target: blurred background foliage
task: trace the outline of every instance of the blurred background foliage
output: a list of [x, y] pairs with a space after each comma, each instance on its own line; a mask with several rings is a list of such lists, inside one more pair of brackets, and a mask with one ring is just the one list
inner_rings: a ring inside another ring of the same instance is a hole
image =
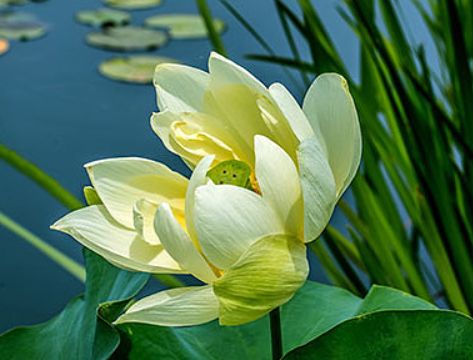
[[[436, 49], [428, 58], [423, 44], [415, 44], [411, 36], [416, 29], [407, 28], [399, 0], [344, 1], [344, 5], [338, 8], [339, 13], [360, 39], [360, 81], [356, 81], [347, 70], [327, 28], [323, 24], [317, 10], [309, 0], [298, 0], [296, 8], [281, 0], [274, 1], [291, 53], [288, 57], [275, 54], [270, 44], [258, 34], [258, 29], [245, 21], [245, 17], [229, 0], [220, 1], [258, 41], [266, 52], [259, 54], [247, 54], [248, 58], [280, 65], [300, 75], [299, 81], [305, 89], [313, 77], [323, 72], [338, 72], [347, 78], [359, 112], [364, 142], [362, 167], [351, 188], [355, 203], [343, 201], [338, 205], [350, 223], [345, 234], [330, 226], [320, 241], [311, 244], [332, 282], [360, 294], [365, 294], [367, 282], [392, 286], [436, 303], [470, 314], [473, 309], [473, 181], [473, 90], [472, 84], [473, 46], [473, 2], [466, 0], [451, 0], [410, 1], [427, 26]], [[309, 49], [310, 57], [303, 59], [301, 48]]]

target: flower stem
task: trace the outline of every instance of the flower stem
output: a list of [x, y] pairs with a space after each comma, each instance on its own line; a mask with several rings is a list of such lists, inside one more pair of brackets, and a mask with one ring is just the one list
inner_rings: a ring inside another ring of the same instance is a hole
[[278, 307], [270, 312], [270, 320], [271, 336], [272, 358], [273, 360], [277, 360], [281, 359], [283, 354], [282, 341], [282, 336], [280, 316], [280, 311]]

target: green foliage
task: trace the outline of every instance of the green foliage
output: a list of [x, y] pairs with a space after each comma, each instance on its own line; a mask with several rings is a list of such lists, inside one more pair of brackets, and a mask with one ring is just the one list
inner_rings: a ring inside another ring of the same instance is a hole
[[135, 55], [136, 56], [120, 57], [116, 57], [106, 60], [99, 65], [99, 72], [103, 75], [111, 79], [130, 83], [147, 84], [151, 83], [153, 79], [156, 66], [161, 63], [177, 63], [177, 60], [165, 57], [159, 56]]
[[446, 311], [424, 311], [385, 311], [363, 315], [349, 320], [312, 341], [308, 344], [288, 354], [284, 359], [372, 359], [381, 360], [454, 359], [465, 360], [470, 359], [473, 353], [473, 347], [471, 340], [473, 329], [473, 321], [464, 314]]
[[142, 10], [152, 8], [157, 6], [161, 4], [162, 0], [104, 0], [104, 3], [108, 6], [121, 9], [128, 10]]
[[104, 9], [88, 10], [83, 10], [76, 13], [76, 17], [77, 21], [83, 24], [95, 27], [122, 26], [130, 23], [131, 17], [129, 13], [122, 11], [115, 10], [111, 9], [103, 8]]
[[[155, 15], [145, 19], [145, 25], [151, 27], [162, 28], [168, 30], [171, 38], [176, 39], [191, 39], [206, 38], [208, 35], [208, 31], [205, 23], [202, 17], [198, 15], [188, 14], [168, 14], [166, 15]], [[221, 34], [225, 28], [225, 23], [220, 19], [216, 19], [214, 18], [212, 23], [217, 34]]]
[[89, 45], [109, 50], [118, 51], [130, 51], [153, 50], [158, 48], [166, 44], [168, 38], [165, 32], [156, 30], [152, 30], [134, 26], [127, 26], [125, 27], [112, 27], [106, 28], [100, 32], [92, 32], [87, 35], [86, 40]]
[[118, 345], [120, 338], [118, 332], [105, 322], [102, 318], [98, 318], [96, 311], [99, 305], [107, 312], [121, 310], [128, 304], [131, 297], [135, 295], [144, 286], [148, 279], [149, 275], [132, 273], [117, 269], [101, 258], [88, 250], [84, 250], [87, 272], [86, 288], [84, 294], [73, 299], [59, 315], [42, 324], [16, 328], [0, 336], [0, 359], [76, 359], [80, 360], [95, 359], [108, 359]]
[[[398, 325], [407, 327], [412, 324], [410, 316], [402, 316], [407, 313], [415, 317], [419, 314], [427, 313], [425, 327], [430, 327], [438, 318], [437, 312], [450, 323], [450, 329], [458, 329], [465, 325], [464, 337], [473, 335], [473, 321], [465, 317], [459, 317], [457, 313], [435, 310], [434, 306], [420, 299], [387, 287], [373, 287], [366, 298], [362, 299], [342, 289], [312, 282], [307, 282], [291, 301], [282, 307], [281, 314], [284, 345], [283, 347], [286, 354], [315, 339], [322, 338], [351, 322], [355, 322], [362, 316], [376, 314], [394, 314], [402, 319]], [[174, 358], [183, 359], [244, 359], [271, 359], [270, 345], [269, 320], [267, 316], [252, 323], [236, 327], [223, 327], [214, 322], [199, 326], [178, 328], [154, 326], [139, 324], [128, 324], [118, 325], [124, 336], [117, 354], [132, 359]], [[382, 319], [379, 324], [385, 326], [389, 323]], [[339, 341], [338, 348], [344, 347], [344, 341]], [[413, 336], [410, 341], [410, 346], [417, 340]]]
[[[349, 239], [329, 228], [322, 243], [312, 246], [332, 280], [339, 285], [363, 294], [363, 286], [358, 277], [359, 269], [367, 274], [372, 282], [389, 285], [431, 300], [443, 297], [450, 307], [468, 314], [473, 310], [473, 260], [469, 254], [473, 254], [473, 126], [472, 47], [473, 7], [470, 1], [454, 1], [430, 0], [424, 8], [420, 1], [412, 0], [411, 5], [417, 7], [430, 31], [438, 51], [433, 55], [441, 67], [439, 74], [431, 69], [422, 45], [415, 45], [408, 36], [408, 30], [402, 21], [398, 2], [391, 0], [377, 2], [345, 0], [345, 6], [339, 8], [340, 14], [359, 37], [361, 82], [357, 83], [347, 70], [316, 9], [309, 0], [298, 0], [298, 12], [281, 0], [274, 1], [291, 52], [289, 56], [275, 55], [270, 46], [226, 0], [221, 1], [262, 45], [268, 54], [250, 54], [250, 58], [297, 69], [306, 87], [309, 76], [329, 71], [339, 72], [348, 79], [359, 112], [364, 142], [363, 165], [352, 187], [356, 209], [342, 202], [340, 207], [349, 221]], [[310, 51], [310, 58], [301, 58], [296, 38], [301, 38]], [[421, 254], [421, 247], [427, 249], [428, 261]], [[430, 269], [430, 260], [434, 267], [434, 274]]]
[[219, 29], [213, 17], [210, 9], [207, 3], [207, 0], [196, 0], [196, 4], [203, 20], [205, 24], [209, 38], [213, 46], [214, 51], [226, 56], [226, 50], [224, 46], [223, 42], [221, 38]]
[[0, 13], [0, 36], [8, 39], [24, 41], [32, 40], [44, 36], [46, 33], [46, 26], [37, 20], [33, 15], [20, 13], [8, 12]]

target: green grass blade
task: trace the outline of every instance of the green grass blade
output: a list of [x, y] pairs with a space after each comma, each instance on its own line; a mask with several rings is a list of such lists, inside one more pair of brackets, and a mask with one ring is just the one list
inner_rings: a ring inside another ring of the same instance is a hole
[[208, 5], [206, 0], [196, 0], [196, 3], [201, 16], [205, 23], [207, 30], [209, 38], [212, 44], [215, 51], [227, 57], [227, 53], [220, 35], [218, 31], [217, 31], [215, 27], [214, 22], [211, 11]]

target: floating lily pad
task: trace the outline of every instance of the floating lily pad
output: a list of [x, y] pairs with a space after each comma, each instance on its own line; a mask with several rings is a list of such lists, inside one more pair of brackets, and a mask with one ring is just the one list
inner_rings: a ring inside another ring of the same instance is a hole
[[161, 47], [167, 42], [167, 36], [165, 32], [161, 31], [146, 29], [139, 27], [127, 26], [129, 27], [113, 27], [107, 28], [100, 32], [94, 32], [87, 35], [87, 41], [90, 45], [106, 49], [118, 51], [128, 51], [151, 50]]
[[169, 58], [156, 56], [136, 55], [138, 56], [122, 57], [116, 57], [105, 61], [98, 67], [101, 74], [111, 79], [116, 80], [133, 83], [138, 83], [142, 84], [151, 83], [153, 79], [155, 67], [161, 63], [177, 62], [176, 60]]
[[0, 39], [0, 55], [4, 54], [5, 53], [9, 50], [9, 44], [8, 40], [4, 39]]
[[159, 0], [104, 0], [105, 4], [112, 7], [123, 9], [131, 10], [135, 10], [146, 9], [158, 6], [163, 1]]
[[0, 8], [3, 6], [10, 6], [10, 5], [14, 6], [18, 6], [27, 4], [29, 2], [26, 0], [0, 0]]
[[126, 12], [103, 8], [105, 9], [87, 10], [79, 11], [76, 15], [77, 21], [83, 24], [88, 25], [95, 27], [99, 27], [118, 26], [126, 25], [130, 22], [131, 16]]
[[[169, 15], [158, 15], [150, 17], [145, 20], [145, 25], [152, 27], [164, 28], [168, 30], [172, 38], [179, 39], [191, 39], [207, 37], [207, 30], [204, 22], [201, 16], [189, 14], [173, 14]], [[225, 23], [220, 19], [214, 19], [214, 25], [218, 33], [222, 33], [225, 28]]]
[[42, 36], [46, 33], [46, 29], [45, 25], [37, 20], [33, 15], [21, 13], [8, 13], [0, 14], [0, 36], [9, 39], [24, 41], [38, 38]]

